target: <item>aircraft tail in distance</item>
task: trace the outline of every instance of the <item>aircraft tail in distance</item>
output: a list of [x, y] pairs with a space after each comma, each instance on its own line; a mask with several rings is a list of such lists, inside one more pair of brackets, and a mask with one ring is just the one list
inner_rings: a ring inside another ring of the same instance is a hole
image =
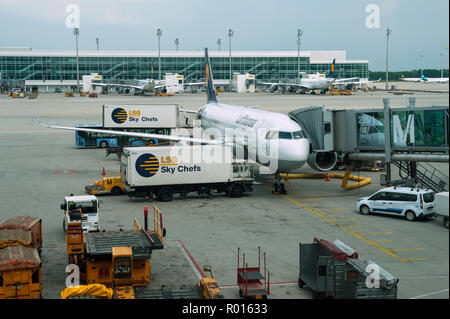
[[216, 93], [214, 88], [212, 70], [210, 65], [210, 61], [207, 48], [205, 48], [205, 75], [206, 85], [207, 99], [207, 103], [217, 103]]

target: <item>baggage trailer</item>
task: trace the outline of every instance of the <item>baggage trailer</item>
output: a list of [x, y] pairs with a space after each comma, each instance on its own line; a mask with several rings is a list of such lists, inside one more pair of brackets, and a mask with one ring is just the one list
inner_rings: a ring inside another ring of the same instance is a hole
[[260, 299], [267, 299], [267, 296], [270, 295], [270, 272], [267, 271], [266, 266], [266, 253], [264, 253], [264, 276], [261, 272], [260, 262], [261, 260], [260, 251], [260, 247], [258, 247], [258, 267], [248, 267], [245, 261], [245, 254], [243, 254], [243, 258], [242, 267], [240, 267], [240, 250], [238, 247], [238, 255], [237, 278], [237, 284], [239, 287], [239, 293], [240, 297]]
[[[313, 244], [304, 244], [300, 243], [299, 247], [300, 251], [300, 267], [298, 283], [300, 288], [304, 288], [305, 284], [313, 290], [313, 299], [329, 298], [342, 299], [352, 299], [375, 298], [380, 299], [389, 298], [397, 298], [397, 284], [398, 280], [373, 262], [359, 260], [357, 252], [337, 239], [334, 243], [323, 239], [314, 238]], [[379, 270], [380, 280], [378, 288], [374, 287], [368, 287], [366, 281], [369, 275], [367, 266], [370, 264], [372, 269], [376, 268]]]
[[[254, 179], [254, 165], [244, 160], [237, 160], [233, 158], [231, 148], [223, 145], [209, 145], [201, 146], [169, 146], [124, 148], [120, 166], [121, 178], [125, 192], [129, 197], [144, 198], [151, 198], [155, 195], [159, 201], [171, 201], [177, 192], [182, 198], [186, 198], [188, 193], [196, 191], [199, 196], [204, 195], [212, 197], [214, 192], [227, 194], [232, 197], [241, 197], [246, 192], [251, 192]], [[213, 158], [211, 154], [219, 156]]]
[[24, 231], [29, 232], [31, 236], [31, 243], [30, 247], [38, 249], [39, 254], [41, 253], [42, 245], [42, 221], [40, 218], [36, 218], [29, 216], [17, 216], [12, 218], [4, 220], [0, 223], [0, 230], [4, 230], [7, 229], [11, 230], [16, 229], [20, 229]]
[[42, 276], [41, 261], [37, 249], [20, 246], [9, 246], [0, 250], [0, 299], [31, 299], [42, 298]]

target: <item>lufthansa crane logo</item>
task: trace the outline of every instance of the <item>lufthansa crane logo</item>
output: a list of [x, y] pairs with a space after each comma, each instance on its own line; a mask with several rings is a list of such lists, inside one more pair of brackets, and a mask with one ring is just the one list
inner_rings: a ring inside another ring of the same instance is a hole
[[151, 177], [157, 173], [160, 165], [158, 160], [157, 157], [152, 154], [147, 153], [138, 157], [135, 164], [136, 170], [141, 177]]
[[112, 119], [115, 123], [120, 124], [124, 123], [127, 119], [127, 111], [122, 108], [118, 108], [114, 109], [111, 115]]

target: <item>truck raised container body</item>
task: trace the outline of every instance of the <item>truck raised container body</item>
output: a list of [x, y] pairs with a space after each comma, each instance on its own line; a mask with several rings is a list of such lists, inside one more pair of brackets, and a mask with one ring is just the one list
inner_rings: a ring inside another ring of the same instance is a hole
[[[137, 104], [133, 105], [103, 105], [103, 128], [176, 128], [183, 124], [182, 127], [186, 127], [186, 122], [183, 117], [186, 115], [180, 106], [175, 104]], [[192, 126], [189, 122], [187, 126]]]
[[212, 195], [213, 191], [226, 193], [235, 197], [239, 197], [246, 191], [250, 191], [254, 178], [254, 166], [244, 161], [238, 161], [233, 158], [231, 148], [217, 145], [207, 145], [205, 146], [167, 146], [136, 148], [125, 148], [121, 160], [121, 177], [125, 191], [131, 197], [150, 197], [154, 194], [162, 201], [171, 201], [173, 193], [179, 193], [183, 196], [190, 192], [195, 192]]

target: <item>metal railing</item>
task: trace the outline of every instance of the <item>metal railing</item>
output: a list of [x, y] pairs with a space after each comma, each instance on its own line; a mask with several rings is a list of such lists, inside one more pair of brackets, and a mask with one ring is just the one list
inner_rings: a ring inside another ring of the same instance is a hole
[[[417, 185], [422, 188], [426, 188], [431, 189], [436, 192], [443, 192], [448, 191], [449, 183], [449, 178], [443, 173], [433, 166], [425, 162], [416, 162], [416, 173]], [[391, 163], [399, 168], [400, 172], [405, 173], [410, 177], [409, 163], [404, 161], [396, 161]]]

